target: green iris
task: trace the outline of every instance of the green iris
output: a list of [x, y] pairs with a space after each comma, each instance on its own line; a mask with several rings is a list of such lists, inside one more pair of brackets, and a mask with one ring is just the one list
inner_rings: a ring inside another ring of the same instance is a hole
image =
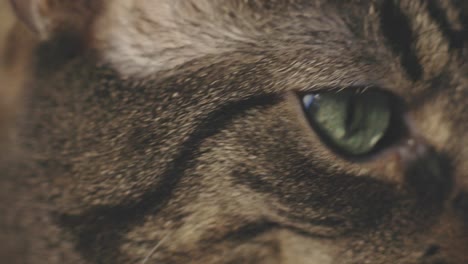
[[369, 89], [364, 91], [360, 91], [355, 89], [348, 89], [337, 92], [323, 92], [315, 94], [308, 94], [302, 97], [303, 102], [307, 115], [318, 130], [330, 143], [343, 152], [352, 155], [364, 155], [369, 153], [375, 149], [380, 140], [385, 136], [386, 132], [390, 125], [392, 111], [388, 94], [374, 90]]

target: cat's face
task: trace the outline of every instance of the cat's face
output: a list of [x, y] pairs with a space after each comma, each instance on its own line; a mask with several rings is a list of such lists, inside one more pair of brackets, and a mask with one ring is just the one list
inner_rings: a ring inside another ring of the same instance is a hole
[[[96, 16], [86, 16], [94, 22], [62, 27], [87, 32], [84, 45], [77, 45], [78, 55], [66, 48], [75, 37], [54, 38], [55, 22], [67, 20], [67, 16], [54, 16], [45, 25], [29, 20], [47, 40], [38, 49], [26, 128], [24, 144], [33, 154], [26, 182], [38, 188], [23, 190], [33, 200], [48, 208], [34, 211], [45, 218], [29, 234], [32, 255], [56, 256], [58, 263], [86, 262], [95, 263], [463, 263], [468, 263], [468, 130], [467, 27], [466, 4], [461, 1], [249, 1], [115, 0], [90, 9], [99, 10]], [[33, 218], [34, 212], [27, 211], [25, 218]]]

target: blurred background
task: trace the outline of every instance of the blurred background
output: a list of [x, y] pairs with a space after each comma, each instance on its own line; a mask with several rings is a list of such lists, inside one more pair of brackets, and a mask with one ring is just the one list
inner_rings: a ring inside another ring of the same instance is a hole
[[8, 156], [7, 145], [11, 141], [13, 136], [12, 125], [17, 108], [20, 90], [19, 87], [19, 81], [24, 72], [19, 72], [17, 68], [8, 59], [10, 50], [7, 49], [8, 45], [15, 45], [14, 41], [7, 41], [11, 39], [8, 37], [12, 29], [14, 22], [13, 15], [10, 7], [9, 0], [0, 0], [0, 161], [2, 160], [2, 156]]
[[8, 166], [8, 162], [12, 155], [14, 136], [14, 123], [16, 114], [19, 109], [20, 96], [19, 81], [24, 74], [24, 71], [18, 71], [17, 66], [12, 63], [11, 49], [7, 49], [8, 46], [13, 46], [18, 43], [15, 41], [6, 41], [12, 39], [7, 37], [11, 32], [14, 22], [12, 13], [9, 4], [9, 0], [0, 0], [0, 240], [4, 242], [9, 241], [0, 245], [0, 263], [9, 263], [8, 259], [13, 259], [13, 256], [17, 256], [22, 248], [19, 246], [22, 242], [18, 237], [17, 231], [13, 228], [15, 221], [13, 218], [6, 217], [3, 213], [5, 209], [13, 204], [16, 195], [12, 195], [15, 191], [17, 187], [9, 180], [2, 180], [6, 177], [2, 173]]
[[0, 0], [0, 36], [2, 36], [3, 37], [6, 30], [11, 24], [12, 22], [12, 15], [10, 11], [9, 1], [7, 0]]

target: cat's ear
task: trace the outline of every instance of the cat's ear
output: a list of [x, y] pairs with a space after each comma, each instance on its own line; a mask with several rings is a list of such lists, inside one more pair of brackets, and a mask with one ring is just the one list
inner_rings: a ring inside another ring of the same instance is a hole
[[102, 4], [103, 0], [10, 0], [17, 17], [29, 27], [33, 31], [38, 34], [41, 39], [47, 39], [58, 33], [65, 32], [71, 32], [81, 34], [86, 34], [90, 29], [93, 22], [102, 8]]

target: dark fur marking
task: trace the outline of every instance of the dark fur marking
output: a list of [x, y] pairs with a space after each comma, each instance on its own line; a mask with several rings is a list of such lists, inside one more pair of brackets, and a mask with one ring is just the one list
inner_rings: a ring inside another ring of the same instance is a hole
[[441, 31], [445, 37], [449, 40], [451, 49], [459, 49], [463, 47], [464, 40], [464, 36], [462, 31], [457, 31], [452, 29], [448, 20], [446, 13], [438, 3], [436, 0], [427, 0], [427, 10], [429, 14], [434, 20], [438, 25]]
[[[240, 169], [234, 172], [236, 183], [240, 185], [246, 185], [257, 192], [275, 195], [284, 204], [294, 205], [300, 203], [307, 204], [308, 208], [319, 210], [330, 209], [323, 211], [320, 217], [312, 217], [303, 215], [303, 209], [299, 207], [288, 211], [278, 210], [277, 214], [286, 215], [289, 219], [301, 222], [306, 222], [317, 227], [325, 227], [334, 228], [332, 233], [307, 233], [297, 230], [304, 235], [325, 238], [340, 237], [363, 228], [367, 229], [376, 227], [378, 223], [377, 219], [385, 218], [392, 209], [396, 207], [402, 198], [392, 193], [394, 185], [379, 182], [369, 177], [355, 177], [344, 174], [338, 174], [333, 177], [321, 176], [326, 174], [315, 169], [307, 157], [297, 155], [290, 157], [291, 164], [284, 165], [293, 168], [300, 168], [300, 170], [290, 172], [290, 175], [283, 175], [290, 179], [310, 186], [315, 185], [321, 192], [310, 193], [308, 198], [304, 200], [301, 195], [295, 196], [288, 195], [280, 188], [275, 188], [267, 180], [256, 177], [250, 170]], [[372, 201], [364, 206], [360, 206], [363, 200]], [[375, 191], [364, 194], [363, 190], [367, 188]], [[272, 156], [271, 163], [278, 163], [278, 159]], [[349, 200], [343, 201], [336, 198], [346, 196]], [[346, 212], [346, 208], [352, 204], [353, 210]], [[380, 207], [381, 203], [386, 203], [387, 207]], [[347, 188], [347, 186], [360, 186], [357, 188]], [[280, 152], [287, 152], [287, 150], [280, 150]], [[335, 192], [339, 189], [339, 195]], [[241, 163], [238, 167], [243, 167]]]
[[[148, 211], [153, 210], [157, 213], [171, 197], [171, 194], [174, 189], [186, 170], [192, 166], [191, 162], [197, 156], [199, 145], [207, 138], [211, 137], [216, 134], [234, 118], [248, 109], [261, 106], [270, 106], [276, 104], [279, 100], [277, 96], [272, 94], [268, 94], [230, 103], [223, 106], [208, 115], [195, 130], [184, 144], [177, 157], [173, 160], [171, 165], [167, 171], [163, 174], [163, 179], [160, 185], [153, 191], [145, 194], [141, 200], [125, 206], [99, 206], [77, 216], [63, 215], [59, 217], [61, 225], [71, 230], [77, 236], [77, 249], [85, 256], [92, 260], [102, 263], [116, 263], [119, 252], [119, 245], [122, 239], [120, 234], [126, 230], [136, 222], [141, 221], [143, 216], [147, 215]], [[103, 256], [108, 257], [103, 260]]]
[[381, 26], [384, 36], [388, 39], [388, 44], [394, 53], [400, 57], [401, 63], [409, 76], [413, 81], [417, 81], [422, 78], [423, 70], [414, 50], [413, 45], [414, 37], [409, 20], [405, 15], [397, 4], [392, 0], [385, 0], [382, 7], [381, 14]]
[[456, 211], [461, 217], [465, 222], [467, 225], [468, 223], [468, 194], [467, 192], [463, 192], [459, 194], [458, 194], [456, 198], [454, 199], [453, 204], [454, 207]]
[[451, 160], [447, 155], [437, 153], [433, 150], [429, 150], [427, 154], [416, 160], [412, 161], [408, 168], [405, 170], [406, 179], [408, 183], [418, 196], [420, 202], [426, 204], [441, 205], [450, 193], [453, 187], [453, 178]]
[[279, 225], [275, 223], [267, 221], [260, 221], [258, 222], [254, 222], [246, 224], [239, 228], [233, 231], [228, 233], [222, 237], [219, 241], [221, 242], [226, 240], [243, 241], [248, 241], [255, 237], [256, 237], [271, 230], [279, 227]]
[[457, 10], [459, 10], [459, 14], [458, 18], [460, 22], [462, 25], [462, 29], [460, 33], [463, 41], [460, 54], [459, 57], [463, 58], [463, 57], [467, 56], [468, 33], [468, 2], [465, 0], [452, 0], [452, 4], [456, 7]]

